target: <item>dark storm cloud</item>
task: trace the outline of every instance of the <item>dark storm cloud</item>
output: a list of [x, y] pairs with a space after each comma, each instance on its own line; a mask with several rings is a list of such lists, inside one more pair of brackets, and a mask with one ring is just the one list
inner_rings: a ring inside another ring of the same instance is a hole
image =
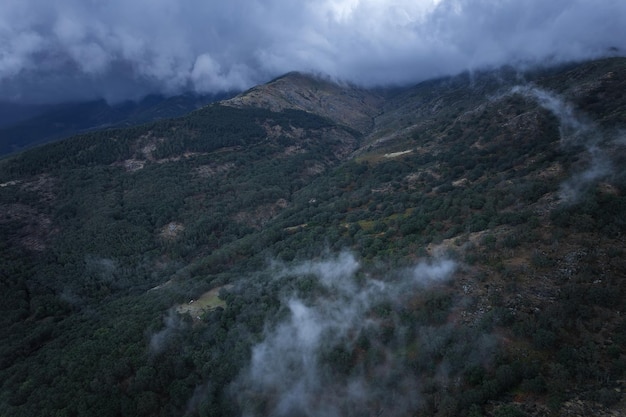
[[366, 85], [415, 82], [433, 76], [507, 63], [530, 63], [547, 60], [558, 61], [601, 56], [616, 47], [620, 54], [626, 49], [626, 2], [619, 0], [552, 0], [530, 0], [522, 2], [515, 0], [297, 0], [233, 0], [226, 2], [195, 0], [56, 0], [4, 0], [0, 6], [0, 99], [27, 100], [51, 100], [70, 97], [104, 96], [112, 100], [140, 95], [148, 91], [171, 93], [191, 89], [202, 93], [245, 88], [291, 70], [322, 72], [334, 77]]

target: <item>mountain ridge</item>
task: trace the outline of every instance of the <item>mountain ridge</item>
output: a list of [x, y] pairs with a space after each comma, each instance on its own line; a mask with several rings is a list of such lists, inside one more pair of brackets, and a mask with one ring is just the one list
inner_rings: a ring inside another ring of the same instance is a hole
[[288, 109], [302, 110], [314, 113], [355, 129], [362, 133], [367, 133], [372, 127], [374, 117], [379, 113], [383, 98], [374, 90], [368, 90], [349, 85], [342, 85], [321, 77], [297, 72], [291, 72], [262, 85], [253, 88], [231, 99], [221, 102], [222, 105], [241, 107], [250, 106], [266, 108], [273, 111]]

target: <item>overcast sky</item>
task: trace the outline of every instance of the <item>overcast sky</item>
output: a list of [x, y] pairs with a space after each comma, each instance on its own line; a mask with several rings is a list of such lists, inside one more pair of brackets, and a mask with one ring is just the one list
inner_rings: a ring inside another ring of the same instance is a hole
[[214, 0], [0, 0], [0, 100], [27, 101], [56, 101], [68, 99], [103, 97], [112, 100], [137, 97], [147, 92], [177, 93], [183, 91], [214, 92], [246, 88], [293, 70], [325, 73], [332, 77], [365, 85], [414, 83], [430, 77], [509, 63], [553, 62], [601, 56], [615, 47], [620, 55], [626, 54], [626, 0]]

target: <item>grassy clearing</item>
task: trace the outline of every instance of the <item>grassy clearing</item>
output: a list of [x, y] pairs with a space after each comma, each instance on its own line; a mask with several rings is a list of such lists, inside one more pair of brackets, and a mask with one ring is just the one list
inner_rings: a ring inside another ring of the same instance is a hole
[[227, 288], [230, 286], [220, 286], [222, 287], [217, 287], [203, 294], [197, 299], [192, 299], [187, 303], [177, 306], [176, 311], [180, 314], [184, 314], [188, 313], [193, 317], [199, 317], [204, 313], [215, 309], [219, 307], [226, 308], [226, 302], [219, 298], [219, 293], [222, 288]]

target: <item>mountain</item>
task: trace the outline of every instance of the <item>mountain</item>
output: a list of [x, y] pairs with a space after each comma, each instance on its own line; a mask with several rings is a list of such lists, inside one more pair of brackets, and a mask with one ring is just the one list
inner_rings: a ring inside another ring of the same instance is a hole
[[48, 106], [44, 105], [38, 105], [20, 104], [8, 102], [0, 102], [0, 128], [2, 128], [16, 124], [41, 114], [47, 110]]
[[223, 99], [229, 95], [218, 96], [188, 94], [179, 96], [167, 97], [154, 95], [145, 97], [141, 100], [110, 104], [103, 100], [49, 105], [21, 105], [13, 103], [0, 103], [0, 113], [4, 115], [0, 120], [0, 156], [83, 132], [115, 127], [136, 125], [156, 120], [184, 115], [209, 103]]
[[372, 130], [374, 117], [380, 113], [384, 99], [381, 91], [367, 90], [349, 85], [339, 85], [321, 77], [292, 72], [263, 85], [255, 87], [248, 91], [229, 100], [222, 102], [223, 105], [238, 107], [258, 107], [277, 112], [286, 109], [300, 110], [313, 113], [330, 119], [337, 123], [352, 127], [363, 134]]
[[613, 58], [521, 72], [512, 68], [461, 74], [400, 89], [370, 91], [295, 72], [224, 101], [213, 103], [181, 117], [134, 126], [89, 132], [12, 155], [0, 161], [0, 409], [5, 416], [72, 415], [220, 415], [567, 416], [608, 416], [625, 414], [626, 346], [625, 179], [626, 58]]

